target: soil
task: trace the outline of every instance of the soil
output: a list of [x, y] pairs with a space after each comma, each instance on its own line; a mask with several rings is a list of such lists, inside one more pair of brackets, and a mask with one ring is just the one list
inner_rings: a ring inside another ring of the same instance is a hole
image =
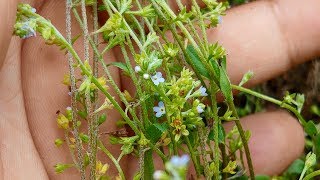
[[320, 79], [316, 77], [320, 74], [320, 58], [318, 58], [298, 66], [279, 77], [278, 77], [267, 82], [262, 85], [263, 92], [266, 94], [279, 99], [282, 99], [286, 91], [288, 91], [291, 93], [304, 93], [306, 101], [302, 112], [303, 116], [307, 119], [311, 119], [319, 121], [319, 117], [314, 116], [310, 111], [310, 105], [320, 105]]

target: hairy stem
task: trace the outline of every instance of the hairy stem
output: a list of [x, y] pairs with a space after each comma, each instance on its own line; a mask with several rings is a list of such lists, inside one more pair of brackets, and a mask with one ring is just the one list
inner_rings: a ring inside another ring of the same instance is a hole
[[113, 162], [116, 168], [117, 169], [122, 180], [125, 180], [126, 179], [123, 171], [119, 163], [111, 153], [111, 152], [107, 150], [107, 149], [100, 140], [99, 142], [98, 140], [98, 146], [102, 151], [103, 152], [107, 155], [109, 159]]
[[[81, 180], [82, 180], [86, 179], [85, 170], [83, 162], [82, 144], [79, 135], [77, 124], [78, 119], [77, 114], [77, 104], [76, 97], [77, 91], [75, 73], [74, 66], [73, 68], [74, 63], [72, 54], [71, 54], [69, 50], [68, 55], [68, 60], [70, 77], [71, 93], [71, 100], [72, 116], [73, 132], [72, 132], [76, 141], [77, 156], [78, 162], [77, 166], [78, 165], [81, 177]], [[71, 44], [72, 33], [71, 24], [71, 15], [72, 1], [70, 0], [66, 0], [66, 31], [67, 43]]]

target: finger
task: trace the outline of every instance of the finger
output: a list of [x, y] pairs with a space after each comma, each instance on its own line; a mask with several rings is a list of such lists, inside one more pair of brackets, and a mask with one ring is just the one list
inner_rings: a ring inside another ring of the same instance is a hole
[[[256, 174], [273, 175], [277, 175], [284, 171], [288, 166], [302, 154], [304, 147], [304, 135], [303, 130], [298, 122], [290, 115], [284, 111], [276, 111], [272, 112], [267, 112], [259, 113], [242, 118], [241, 122], [245, 130], [250, 130], [251, 134], [249, 141], [249, 147], [253, 164], [254, 170]], [[156, 170], [163, 170], [164, 168], [163, 164], [160, 158], [155, 153], [154, 159]], [[129, 170], [129, 174], [133, 176], [138, 169], [138, 164], [131, 164]], [[228, 133], [233, 127], [234, 123], [227, 123], [223, 125]], [[195, 175], [195, 172], [191, 162], [189, 165], [189, 176]], [[136, 160], [134, 156], [131, 160]]]
[[7, 53], [8, 48], [11, 37], [12, 31], [12, 29], [14, 22], [16, 11], [17, 2], [16, 0], [13, 0], [9, 1], [0, 1], [0, 26], [0, 42], [3, 42], [1, 43], [0, 44], [0, 68], [1, 68]]
[[0, 167], [0, 179], [48, 179], [46, 171], [31, 136], [25, 111], [23, 93], [21, 85], [21, 64], [20, 59], [21, 55], [20, 51], [22, 43], [17, 37], [11, 38], [11, 40], [8, 52], [4, 61], [3, 66], [0, 70], [0, 87], [1, 91], [0, 96]]
[[[68, 95], [68, 88], [61, 83], [63, 77], [68, 71], [68, 66], [66, 57], [63, 51], [60, 51], [58, 47], [45, 45], [43, 40], [40, 38], [31, 38], [25, 41], [22, 53], [22, 69], [23, 87], [25, 98], [25, 102], [29, 124], [37, 148], [43, 160], [50, 178], [57, 179], [79, 179], [79, 173], [74, 170], [68, 171], [63, 174], [55, 174], [53, 166], [58, 163], [72, 163], [71, 156], [67, 144], [58, 149], [54, 145], [55, 138], [64, 138], [63, 130], [58, 129], [56, 122], [56, 111], [59, 110], [64, 113], [65, 108], [70, 105], [70, 98]], [[51, 20], [63, 35], [65, 31], [65, 1], [60, 1], [53, 0], [46, 1], [38, 12], [45, 17]], [[106, 123], [100, 127], [102, 131], [112, 132], [116, 130], [116, 120], [120, 119], [119, 114], [115, 111], [107, 112], [108, 119]], [[75, 44], [75, 49], [82, 58], [83, 55], [83, 42], [81, 37]], [[82, 33], [77, 23], [73, 18], [73, 23], [72, 27], [74, 37]], [[111, 73], [119, 86], [119, 72], [115, 69], [111, 69]], [[110, 53], [105, 56], [107, 63], [114, 60], [114, 56]], [[110, 151], [116, 155], [121, 151], [117, 148], [113, 147]], [[107, 172], [116, 175], [113, 165]], [[106, 158], [100, 160], [106, 163]], [[88, 26], [92, 27], [91, 21]], [[81, 76], [76, 77], [81, 79]]]
[[320, 55], [320, 19], [316, 18], [318, 15], [318, 8], [320, 5], [320, 1], [316, 0], [311, 0], [306, 3], [301, 4], [299, 0], [271, 0], [269, 1], [258, 1], [234, 8], [228, 11], [226, 16], [223, 19], [223, 23], [216, 29], [212, 29], [208, 31], [208, 35], [211, 42], [220, 42], [226, 49], [228, 53], [227, 62], [228, 60], [228, 71], [232, 80], [236, 83], [240, 81], [242, 75], [251, 69], [256, 75], [249, 83], [253, 85], [279, 75], [292, 67]]
[[[254, 170], [256, 174], [277, 175], [281, 173], [295, 160], [302, 154], [304, 147], [304, 133], [302, 128], [295, 118], [294, 118], [288, 113], [284, 111], [277, 111], [273, 112], [267, 112], [259, 113], [242, 118], [241, 122], [245, 130], [250, 130], [251, 134], [251, 138], [249, 140], [249, 146], [253, 163]], [[225, 125], [227, 132], [235, 125], [232, 123], [226, 123]]]
[[[1, 41], [0, 45], [0, 68], [1, 68], [6, 56], [7, 52], [10, 42], [11, 37], [12, 37], [14, 22], [15, 22], [17, 5], [19, 1], [15, 0], [12, 0], [8, 1], [0, 1], [0, 43]], [[26, 0], [25, 4], [26, 3], [32, 4], [35, 8], [39, 6], [43, 0], [38, 0], [34, 2], [33, 0]]]

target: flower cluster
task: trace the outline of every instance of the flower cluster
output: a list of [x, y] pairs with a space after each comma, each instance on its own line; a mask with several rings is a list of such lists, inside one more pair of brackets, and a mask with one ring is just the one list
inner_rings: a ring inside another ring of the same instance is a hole
[[[173, 77], [171, 81], [165, 85], [166, 96], [168, 96], [170, 100], [160, 101], [153, 109], [157, 118], [162, 117], [165, 113], [170, 119], [170, 126], [173, 128], [172, 133], [175, 138], [175, 142], [180, 140], [181, 136], [189, 136], [189, 130], [204, 125], [200, 114], [205, 111], [205, 105], [198, 99], [203, 97], [208, 96], [206, 90], [203, 86], [199, 87], [201, 82], [193, 80], [193, 72], [185, 68], [181, 72], [179, 78]], [[159, 83], [164, 81], [160, 72], [159, 72], [154, 76], [152, 78], [152, 80], [155, 85], [159, 85]]]
[[54, 44], [59, 46], [63, 49], [65, 48], [65, 44], [63, 36], [59, 33], [59, 32], [51, 23], [51, 22], [45, 19], [36, 13], [36, 10], [29, 5], [27, 4], [19, 4], [18, 6], [16, 22], [14, 26], [14, 34], [24, 39], [36, 36], [36, 32], [39, 32], [46, 42], [48, 44]]

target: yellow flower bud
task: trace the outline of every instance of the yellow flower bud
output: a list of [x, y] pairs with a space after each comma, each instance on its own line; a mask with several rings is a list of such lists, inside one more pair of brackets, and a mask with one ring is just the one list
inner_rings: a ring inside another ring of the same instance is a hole
[[128, 102], [133, 102], [134, 100], [134, 99], [126, 89], [123, 93], [123, 94], [125, 98]]
[[[106, 86], [107, 80], [105, 77], [101, 77], [97, 79], [97, 80], [101, 86], [105, 88], [105, 89], [109, 89], [108, 88], [107, 84]], [[93, 83], [91, 83], [91, 87], [90, 85], [91, 90], [95, 90], [98, 89], [96, 85]]]
[[109, 168], [109, 166], [110, 165], [106, 164], [103, 165], [101, 161], [97, 161], [96, 166], [96, 170], [97, 174], [101, 176], [102, 175], [104, 175]]
[[69, 74], [65, 74], [63, 79], [62, 83], [67, 86], [71, 86], [70, 79], [70, 75]]
[[56, 139], [54, 143], [55, 143], [56, 147], [60, 147], [63, 143], [63, 140], [61, 139]]
[[59, 114], [57, 119], [57, 123], [59, 127], [60, 128], [65, 129], [65, 130], [69, 128], [69, 120], [65, 115], [61, 114]]

